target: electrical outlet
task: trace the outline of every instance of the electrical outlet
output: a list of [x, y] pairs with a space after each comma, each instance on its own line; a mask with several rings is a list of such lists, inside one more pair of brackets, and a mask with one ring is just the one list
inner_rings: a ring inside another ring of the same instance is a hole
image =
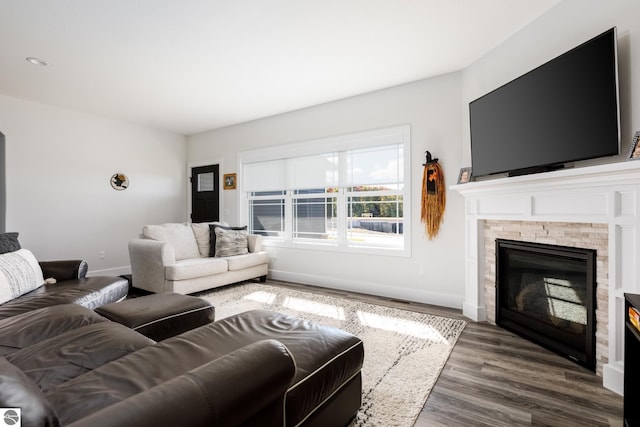
[[99, 254], [99, 259], [101, 259], [101, 260], [105, 259], [105, 251], [100, 251]]

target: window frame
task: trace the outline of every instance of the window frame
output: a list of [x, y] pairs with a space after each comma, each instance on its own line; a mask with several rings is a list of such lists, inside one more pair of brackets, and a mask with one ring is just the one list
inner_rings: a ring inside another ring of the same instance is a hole
[[[397, 190], [385, 190], [370, 192], [359, 192], [347, 191], [351, 185], [343, 182], [336, 186], [339, 194], [326, 192], [309, 194], [294, 194], [296, 190], [284, 189], [284, 232], [279, 236], [264, 236], [263, 247], [278, 247], [364, 254], [374, 254], [407, 257], [411, 257], [411, 171], [410, 156], [411, 150], [410, 125], [403, 125], [328, 138], [319, 139], [242, 152], [238, 154], [238, 168], [241, 184], [246, 180], [242, 179], [245, 164], [322, 154], [334, 151], [340, 154], [349, 151], [396, 144], [402, 145], [403, 175], [400, 182], [402, 188]], [[373, 194], [380, 196], [396, 195], [402, 198], [403, 243], [401, 246], [371, 245], [349, 242], [348, 233], [347, 202], [350, 196], [369, 196]], [[337, 196], [337, 206], [338, 238], [329, 242], [321, 239], [293, 237], [294, 227], [293, 203], [296, 198], [324, 198]], [[239, 188], [238, 209], [240, 222], [249, 224], [250, 199], [275, 198], [281, 197], [263, 196], [252, 197], [245, 188]]]

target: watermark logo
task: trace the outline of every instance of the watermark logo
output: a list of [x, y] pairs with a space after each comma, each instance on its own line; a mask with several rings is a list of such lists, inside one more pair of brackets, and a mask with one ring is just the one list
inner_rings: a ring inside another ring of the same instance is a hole
[[0, 426], [21, 427], [21, 408], [0, 408]]

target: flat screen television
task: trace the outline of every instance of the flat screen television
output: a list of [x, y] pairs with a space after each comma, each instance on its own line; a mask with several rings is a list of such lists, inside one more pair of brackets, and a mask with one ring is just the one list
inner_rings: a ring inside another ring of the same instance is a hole
[[469, 103], [472, 165], [472, 173], [474, 177], [503, 173], [514, 175], [539, 172], [562, 167], [567, 163], [619, 154], [619, 115], [616, 29], [613, 28], [485, 95]]

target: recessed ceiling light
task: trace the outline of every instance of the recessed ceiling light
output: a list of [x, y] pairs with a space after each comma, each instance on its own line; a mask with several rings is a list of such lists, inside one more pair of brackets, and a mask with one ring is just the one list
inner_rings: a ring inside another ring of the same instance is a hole
[[28, 57], [27, 56], [26, 61], [34, 65], [41, 66], [48, 66], [48, 63], [45, 61], [41, 59], [33, 57]]

